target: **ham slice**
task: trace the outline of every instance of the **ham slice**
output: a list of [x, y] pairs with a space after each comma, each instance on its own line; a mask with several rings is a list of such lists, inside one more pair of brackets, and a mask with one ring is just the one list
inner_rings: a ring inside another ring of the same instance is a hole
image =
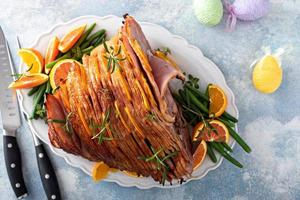
[[[122, 28], [123, 40], [125, 47], [129, 53], [130, 56], [135, 65], [139, 65], [143, 68], [148, 80], [151, 85], [157, 101], [163, 116], [166, 120], [170, 122], [174, 122], [177, 112], [176, 108], [173, 110], [167, 107], [172, 104], [174, 103], [167, 100], [174, 99], [167, 96], [171, 95], [169, 91], [167, 95], [166, 92], [168, 90], [168, 85], [170, 80], [176, 77], [178, 77], [184, 80], [184, 76], [182, 72], [164, 60], [154, 55], [150, 46], [140, 26], [133, 17], [126, 15], [125, 18], [124, 27]], [[129, 46], [127, 43], [130, 43], [130, 48]], [[137, 64], [137, 60], [140, 62]]]

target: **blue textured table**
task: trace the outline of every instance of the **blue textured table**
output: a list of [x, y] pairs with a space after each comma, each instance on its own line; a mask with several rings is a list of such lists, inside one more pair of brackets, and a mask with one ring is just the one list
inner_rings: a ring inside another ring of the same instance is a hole
[[[179, 188], [171, 189], [159, 189], [141, 190], [134, 188], [123, 188], [113, 183], [93, 183], [91, 178], [78, 169], [68, 166], [64, 160], [51, 154], [59, 180], [64, 199], [159, 199], [233, 199], [237, 200], [256, 199], [300, 199], [300, 96], [299, 92], [300, 86], [300, 2], [293, 0], [273, 0], [270, 15], [256, 22], [246, 23], [239, 22], [235, 31], [231, 33], [224, 32], [224, 22], [213, 28], [204, 27], [198, 23], [192, 11], [192, 2], [180, 0], [164, 1], [160, 0], [142, 1], [74, 0], [70, 1], [62, 0], [26, 0], [1, 0], [0, 7], [0, 22], [11, 44], [15, 43], [14, 36], [19, 35], [23, 46], [30, 45], [40, 33], [47, 30], [58, 22], [67, 21], [75, 17], [88, 14], [104, 16], [110, 14], [121, 15], [128, 12], [139, 20], [153, 22], [164, 26], [172, 32], [182, 36], [202, 50], [204, 54], [212, 60], [220, 67], [236, 96], [236, 102], [240, 112], [239, 130], [253, 148], [253, 152], [249, 155], [245, 154], [237, 145], [234, 150], [234, 156], [245, 164], [245, 168], [241, 170], [234, 167], [225, 160], [217, 170], [210, 172], [204, 179], [197, 181], [193, 181]], [[284, 73], [283, 83], [278, 91], [271, 95], [263, 95], [252, 88], [250, 63], [264, 52], [260, 51], [262, 46], [269, 46], [273, 49], [284, 46], [292, 46], [293, 50], [288, 55], [284, 55], [282, 62]], [[29, 131], [29, 127], [24, 123], [19, 132], [18, 139], [23, 152], [23, 159], [26, 181], [30, 196], [26, 199], [45, 199], [34, 155], [33, 143]], [[15, 199], [8, 180], [4, 164], [3, 155], [0, 155], [0, 199], [6, 200]], [[0, 137], [0, 154], [3, 154], [2, 143], [2, 137]]]

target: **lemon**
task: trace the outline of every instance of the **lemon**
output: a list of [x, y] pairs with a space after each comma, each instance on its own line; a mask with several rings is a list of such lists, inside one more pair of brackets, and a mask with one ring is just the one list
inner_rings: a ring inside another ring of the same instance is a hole
[[255, 66], [253, 72], [253, 76], [252, 78], [255, 88], [261, 92], [266, 93], [272, 93], [276, 91], [280, 86], [281, 85], [283, 73], [281, 68], [280, 63], [277, 58], [271, 55], [265, 55]]

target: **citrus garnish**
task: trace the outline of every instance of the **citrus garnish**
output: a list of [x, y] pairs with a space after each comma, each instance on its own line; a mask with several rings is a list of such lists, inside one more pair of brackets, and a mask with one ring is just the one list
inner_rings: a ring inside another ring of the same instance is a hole
[[71, 59], [65, 59], [67, 60], [63, 60], [56, 63], [49, 74], [51, 87], [54, 89], [58, 87], [62, 81], [66, 80], [68, 74], [70, 69], [73, 65], [80, 65], [81, 67], [81, 64], [75, 60]]
[[197, 141], [202, 140], [209, 142], [214, 142], [212, 141], [219, 142], [224, 142], [228, 143], [230, 137], [229, 132], [226, 126], [221, 122], [217, 120], [212, 120], [212, 121], [204, 123], [203, 122], [199, 122], [194, 128], [193, 133], [193, 141]]
[[41, 73], [32, 73], [30, 74], [20, 74], [20, 75], [16, 81], [12, 82], [9, 86], [9, 88], [17, 89], [21, 89], [32, 88], [36, 86], [40, 85], [46, 82], [48, 80], [49, 76]]
[[198, 146], [193, 154], [193, 170], [196, 170], [202, 163], [205, 157], [207, 150], [207, 145], [205, 141], [203, 139], [200, 144]]
[[280, 86], [282, 81], [282, 69], [280, 65], [280, 63], [277, 58], [271, 55], [265, 55], [255, 66], [253, 72], [253, 78], [252, 78], [255, 88], [261, 92], [266, 93], [272, 93], [276, 91]]
[[136, 172], [132, 172], [124, 170], [123, 172], [122, 170], [123, 173], [131, 177], [138, 178], [142, 176], [139, 176]]
[[78, 27], [74, 29], [73, 29], [64, 36], [61, 40], [58, 47], [59, 50], [64, 53], [71, 49], [79, 39], [83, 33], [86, 27], [86, 24], [83, 25]]
[[47, 66], [46, 65], [51, 62], [54, 61], [59, 53], [58, 47], [59, 43], [59, 39], [55, 36], [50, 42], [48, 45], [45, 55], [45, 66], [44, 70], [47, 75], [50, 71], [50, 69], [45, 67]]
[[107, 177], [108, 174], [110, 170], [109, 166], [107, 165], [103, 162], [99, 162], [97, 163], [93, 166], [92, 173], [92, 177], [95, 182], [97, 182]]
[[18, 51], [18, 55], [20, 56], [22, 60], [27, 66], [28, 67], [27, 72], [32, 73], [41, 73], [43, 69], [44, 61], [42, 55], [38, 51], [34, 49], [23, 48]]
[[209, 98], [210, 102], [209, 107], [209, 112], [210, 116], [218, 117], [222, 115], [224, 112], [227, 106], [227, 98], [224, 92], [219, 86], [215, 85], [210, 85], [208, 89]]

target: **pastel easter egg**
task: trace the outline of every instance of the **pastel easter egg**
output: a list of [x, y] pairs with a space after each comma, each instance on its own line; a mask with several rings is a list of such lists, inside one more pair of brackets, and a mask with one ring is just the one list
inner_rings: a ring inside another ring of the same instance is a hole
[[197, 18], [199, 22], [203, 24], [208, 26], [212, 26], [217, 25], [221, 21], [223, 14], [223, 6], [221, 0], [194, 0], [193, 5], [194, 11]]
[[270, 8], [270, 1], [268, 0], [235, 0], [235, 1], [232, 5], [234, 14], [238, 19], [248, 21], [252, 21], [262, 17], [266, 15], [268, 12]]
[[272, 55], [266, 55], [256, 64], [253, 71], [252, 78], [253, 84], [258, 91], [265, 93], [272, 93], [276, 91], [280, 86], [282, 81], [283, 74], [282, 69], [280, 65], [280, 61], [275, 57]]

